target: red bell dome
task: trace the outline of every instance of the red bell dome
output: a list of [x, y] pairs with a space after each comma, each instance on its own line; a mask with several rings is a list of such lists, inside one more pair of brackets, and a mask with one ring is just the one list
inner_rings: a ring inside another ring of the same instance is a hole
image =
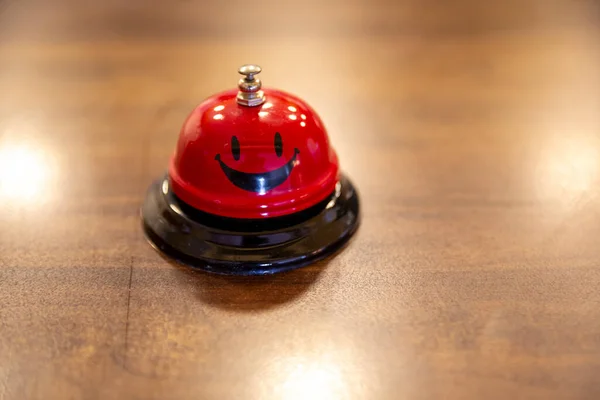
[[192, 111], [182, 126], [177, 146], [169, 167], [169, 177], [172, 190], [177, 197], [192, 207], [210, 214], [235, 218], [258, 218], [283, 216], [304, 210], [328, 198], [334, 190], [339, 178], [338, 157], [332, 148], [324, 125], [313, 109], [300, 99], [283, 91], [268, 89], [260, 90], [260, 82], [254, 75], [260, 71], [259, 67], [247, 66], [239, 70], [247, 76], [239, 81], [240, 90], [229, 90], [208, 98]]

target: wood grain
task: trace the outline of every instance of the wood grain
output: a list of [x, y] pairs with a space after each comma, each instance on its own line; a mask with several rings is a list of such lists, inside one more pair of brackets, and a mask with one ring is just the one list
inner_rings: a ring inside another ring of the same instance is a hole
[[[451, 2], [374, 0], [217, 2], [187, 1], [40, 1], [0, 1], [0, 399], [597, 399], [600, 395], [600, 10], [595, 1], [540, 0], [488, 2], [461, 0]], [[265, 278], [226, 278], [188, 271], [160, 256], [144, 241], [137, 213], [147, 186], [164, 171], [184, 117], [202, 98], [235, 85], [237, 66], [249, 62], [261, 64], [264, 85], [286, 89], [306, 99], [324, 119], [343, 166], [358, 186], [363, 200], [363, 224], [348, 249], [326, 262], [289, 273]]]

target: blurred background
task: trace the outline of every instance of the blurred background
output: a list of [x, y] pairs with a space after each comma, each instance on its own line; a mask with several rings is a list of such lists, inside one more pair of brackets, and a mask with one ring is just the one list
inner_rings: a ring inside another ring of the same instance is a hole
[[[0, 0], [0, 371], [0, 400], [32, 398], [267, 398], [356, 399], [413, 398], [598, 398], [600, 370], [599, 246], [600, 222], [600, 2], [588, 0], [435, 1], [431, 0], [229, 1]], [[354, 243], [335, 259], [288, 275], [249, 282], [188, 273], [167, 263], [144, 242], [137, 213], [148, 184], [164, 172], [184, 118], [205, 97], [237, 85], [237, 68], [246, 62], [262, 65], [262, 84], [295, 93], [315, 108], [324, 121], [344, 169], [358, 185], [363, 201], [363, 224]]]
[[[76, 195], [95, 196], [95, 190], [134, 190], [129, 183], [122, 189], [113, 173], [157, 175], [166, 163], [183, 118], [203, 98], [236, 85], [238, 65], [249, 62], [262, 64], [264, 85], [281, 88], [300, 95], [321, 114], [349, 172], [360, 175], [386, 174], [393, 163], [397, 179], [433, 193], [444, 189], [424, 186], [450, 184], [425, 178], [409, 154], [384, 154], [368, 160], [364, 146], [403, 144], [402, 148], [418, 145], [424, 131], [436, 137], [438, 149], [453, 145], [459, 135], [470, 135], [474, 146], [487, 139], [501, 142], [514, 135], [524, 135], [522, 146], [535, 141], [535, 155], [525, 148], [515, 149], [524, 160], [534, 157], [535, 164], [545, 171], [529, 170], [533, 174], [554, 174], [551, 179], [536, 175], [503, 178], [522, 181], [523, 190], [544, 196], [552, 195], [552, 182], [558, 178], [562, 185], [583, 186], [587, 178], [559, 175], [562, 167], [538, 160], [559, 147], [581, 158], [572, 168], [585, 168], [597, 158], [588, 130], [597, 127], [599, 94], [598, 3], [591, 1], [509, 1], [487, 5], [476, 1], [305, 1], [298, 3], [275, 1], [243, 2], [161, 1], [31, 1], [2, 1], [0, 17], [0, 103], [3, 148], [29, 146], [44, 153], [44, 173], [53, 175], [37, 181], [61, 186], [61, 196], [74, 189]], [[93, 158], [110, 158], [109, 170], [81, 178], [85, 185], [68, 185], [98, 162]], [[566, 140], [564, 133], [582, 133], [586, 140]], [[111, 184], [95, 184], [94, 179], [109, 179]], [[132, 147], [145, 149], [135, 154], [127, 152]], [[546, 138], [542, 145], [535, 139], [537, 134]], [[463, 124], [470, 124], [472, 132], [464, 132]], [[464, 156], [477, 157], [477, 148]], [[376, 184], [366, 178], [360, 185]]]

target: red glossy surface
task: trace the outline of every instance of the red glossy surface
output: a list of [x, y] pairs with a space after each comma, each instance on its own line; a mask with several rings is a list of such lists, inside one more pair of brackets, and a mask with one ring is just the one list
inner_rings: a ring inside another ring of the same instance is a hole
[[[236, 101], [237, 90], [226, 91], [205, 100], [188, 116], [181, 130], [178, 143], [170, 164], [169, 173], [173, 192], [185, 202], [196, 208], [209, 213], [236, 218], [254, 218], [282, 216], [303, 210], [323, 200], [334, 190], [339, 172], [337, 155], [330, 145], [326, 130], [320, 118], [305, 102], [290, 94], [276, 90], [264, 89], [267, 101], [260, 106], [248, 107], [238, 105]], [[242, 189], [230, 181], [221, 166], [221, 162], [230, 168], [245, 173], [257, 174], [276, 170], [286, 165], [293, 166], [286, 179], [275, 187], [268, 190], [251, 191]], [[280, 133], [283, 150], [278, 156], [275, 144], [275, 134]], [[234, 135], [239, 143], [239, 158], [235, 153]]]

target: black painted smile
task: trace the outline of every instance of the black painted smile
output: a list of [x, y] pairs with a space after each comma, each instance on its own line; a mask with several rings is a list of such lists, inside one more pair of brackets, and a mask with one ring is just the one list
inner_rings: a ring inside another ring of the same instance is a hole
[[221, 159], [220, 154], [216, 154], [215, 158], [219, 163], [223, 171], [231, 183], [244, 190], [259, 193], [264, 193], [271, 190], [286, 181], [295, 165], [296, 158], [300, 151], [295, 147], [293, 157], [284, 165], [274, 170], [262, 173], [247, 173], [236, 170], [226, 165]]

